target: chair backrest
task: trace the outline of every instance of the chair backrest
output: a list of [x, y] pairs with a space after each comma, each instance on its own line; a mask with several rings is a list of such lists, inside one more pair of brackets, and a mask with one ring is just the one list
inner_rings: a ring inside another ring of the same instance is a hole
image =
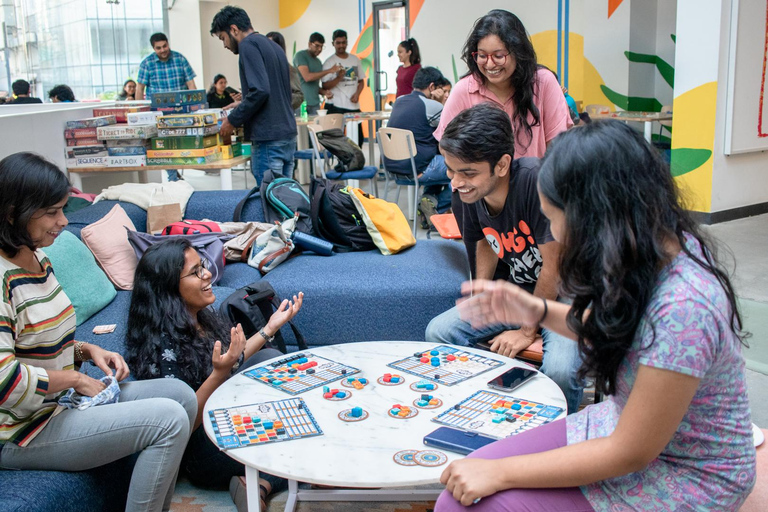
[[316, 117], [315, 124], [321, 127], [320, 131], [336, 128], [341, 129], [343, 124], [343, 114], [328, 114], [328, 115]]
[[597, 114], [608, 114], [612, 111], [608, 105], [598, 104], [590, 104], [585, 107], [585, 112], [591, 116]]
[[387, 158], [391, 160], [407, 160], [416, 155], [417, 150], [413, 133], [409, 130], [396, 128], [380, 128], [378, 132], [378, 136], [381, 153]]
[[328, 159], [323, 157], [320, 152], [325, 153], [325, 149], [319, 141], [317, 137], [317, 132], [325, 130], [318, 124], [309, 124], [307, 126], [310, 143], [313, 150], [313, 157], [316, 163], [323, 162], [322, 166], [319, 165], [313, 166], [315, 169], [319, 168], [322, 177], [325, 178], [325, 172], [330, 165]]

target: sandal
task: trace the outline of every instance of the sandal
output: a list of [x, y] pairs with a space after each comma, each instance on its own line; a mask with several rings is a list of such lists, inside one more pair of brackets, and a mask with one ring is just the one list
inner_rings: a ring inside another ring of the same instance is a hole
[[[230, 479], [229, 491], [238, 512], [248, 512], [247, 499], [247, 494], [246, 481], [244, 476], [235, 476]], [[260, 499], [261, 511], [266, 511], [266, 498], [269, 496], [270, 492], [267, 486], [271, 484], [265, 480], [259, 477]]]

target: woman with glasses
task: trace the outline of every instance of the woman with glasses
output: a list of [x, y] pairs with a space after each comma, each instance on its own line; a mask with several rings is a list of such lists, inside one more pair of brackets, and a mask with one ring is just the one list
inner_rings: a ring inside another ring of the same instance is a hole
[[[172, 238], [151, 246], [143, 255], [136, 269], [130, 308], [126, 343], [127, 361], [136, 379], [173, 378], [186, 382], [196, 392], [198, 407], [192, 434], [181, 465], [193, 484], [208, 487], [224, 487], [232, 480], [231, 490], [240, 481], [237, 477], [244, 476], [244, 466], [228, 456], [209, 440], [201, 424], [204, 405], [212, 393], [233, 374], [260, 362], [281, 355], [279, 351], [264, 347], [285, 323], [292, 319], [302, 307], [303, 293], [293, 297], [293, 301], [284, 300], [263, 329], [247, 340], [240, 325], [231, 326], [211, 308], [216, 298], [212, 290], [212, 277], [207, 260], [202, 260], [186, 238]], [[281, 480], [262, 473], [262, 500], [266, 497]]]
[[462, 285], [466, 300], [459, 305], [460, 315], [477, 328], [498, 323], [545, 327], [577, 341], [583, 360], [581, 373], [594, 377], [597, 390], [607, 392], [607, 399], [562, 419], [495, 442], [448, 466], [440, 479], [447, 487], [434, 508], [439, 512], [477, 511], [644, 511], [738, 511], [755, 484], [756, 464], [742, 346], [745, 337], [733, 286], [716, 256], [715, 247], [682, 205], [670, 170], [641, 133], [616, 120], [595, 122], [557, 137], [543, 160], [537, 180], [541, 209], [550, 222], [552, 235], [563, 244], [560, 266], [561, 291], [573, 300], [572, 305], [545, 301], [508, 282], [477, 281]]
[[[133, 454], [137, 455], [124, 508], [127, 512], [169, 510], [177, 472], [197, 409], [194, 392], [184, 382], [165, 380], [123, 382], [130, 373], [122, 355], [76, 340], [76, 320], [73, 305], [58, 282], [50, 261], [43, 250], [53, 244], [69, 222], [62, 212], [71, 190], [66, 174], [42, 157], [31, 153], [17, 153], [0, 160], [0, 276], [3, 290], [0, 308], [0, 468], [10, 470], [85, 471], [105, 465]], [[117, 401], [79, 410], [58, 405], [59, 398], [72, 388], [82, 396], [94, 397], [106, 388], [106, 383], [77, 370], [87, 360], [120, 383]], [[94, 488], [92, 492], [110, 494], [111, 490]], [[108, 509], [110, 500], [105, 497], [103, 504]]]
[[542, 157], [549, 142], [556, 136], [573, 125], [568, 108], [559, 85], [553, 75], [545, 69], [538, 69], [536, 55], [525, 28], [520, 20], [513, 14], [504, 10], [493, 10], [477, 21], [464, 46], [462, 57], [470, 70], [454, 87], [447, 101], [434, 137], [440, 140], [447, 124], [460, 112], [480, 103], [489, 102], [505, 110], [510, 117], [515, 135], [514, 157]]

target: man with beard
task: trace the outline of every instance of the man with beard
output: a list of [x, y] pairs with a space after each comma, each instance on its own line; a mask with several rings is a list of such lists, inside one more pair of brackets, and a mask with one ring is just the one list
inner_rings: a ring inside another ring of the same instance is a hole
[[292, 176], [293, 170], [297, 128], [291, 104], [291, 92], [288, 62], [280, 46], [266, 37], [254, 31], [249, 17], [243, 9], [227, 5], [219, 11], [213, 19], [210, 33], [218, 37], [226, 48], [239, 56], [239, 64], [242, 98], [223, 121], [220, 130], [222, 138], [232, 134], [234, 127], [244, 126], [246, 138], [252, 140], [252, 170], [258, 184], [261, 184], [264, 172], [268, 169], [286, 176]]
[[320, 87], [320, 79], [327, 75], [336, 73], [337, 75], [343, 73], [343, 68], [338, 66], [323, 70], [323, 64], [317, 56], [322, 52], [325, 40], [322, 34], [315, 32], [310, 35], [307, 49], [297, 52], [293, 60], [294, 66], [298, 69], [301, 80], [301, 87], [306, 103], [306, 111], [308, 115], [316, 115], [320, 105], [320, 94], [332, 98], [332, 93]]

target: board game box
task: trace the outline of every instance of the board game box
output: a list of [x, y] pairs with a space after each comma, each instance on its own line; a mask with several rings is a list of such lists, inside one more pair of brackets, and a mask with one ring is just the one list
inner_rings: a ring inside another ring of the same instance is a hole
[[562, 408], [500, 394], [492, 391], [480, 390], [435, 417], [432, 421], [445, 425], [501, 439], [553, 421], [565, 410]]
[[207, 103], [201, 103], [197, 104], [185, 105], [179, 106], [157, 107], [153, 107], [154, 111], [162, 113], [163, 115], [186, 114], [201, 111], [207, 107]]
[[146, 157], [142, 155], [143, 156], [107, 156], [107, 166], [112, 167], [146, 167]]
[[128, 106], [101, 108], [93, 108], [93, 116], [114, 116], [117, 123], [127, 123], [127, 113], [133, 113], [148, 112], [150, 108], [149, 106], [140, 105], [138, 106]]
[[91, 128], [85, 128], [65, 129], [64, 134], [65, 138], [69, 139], [90, 138], [96, 138], [98, 133], [96, 126]]
[[389, 367], [441, 384], [450, 386], [464, 381], [498, 367], [503, 366], [504, 363], [495, 359], [463, 350], [461, 347], [440, 345], [428, 350], [416, 353], [406, 358], [388, 364]]
[[290, 394], [294, 395], [323, 386], [327, 384], [360, 372], [359, 369], [306, 352], [292, 354], [288, 357], [276, 361], [269, 365], [244, 372], [243, 375]]
[[67, 121], [66, 124], [66, 129], [72, 129], [91, 128], [112, 125], [117, 123], [116, 119], [114, 115], [106, 115], [104, 116]]
[[147, 165], [169, 165], [173, 166], [182, 165], [196, 165], [212, 163], [219, 161], [222, 157], [220, 152], [207, 157], [188, 157], [166, 158], [156, 158], [148, 157], [147, 161]]
[[104, 167], [108, 165], [107, 156], [101, 156], [97, 157], [91, 156], [86, 156], [84, 157], [78, 157], [70, 159], [67, 159], [66, 164], [67, 168], [83, 168]]
[[168, 150], [191, 149], [202, 149], [214, 146], [220, 144], [220, 138], [217, 134], [206, 136], [193, 136], [167, 137], [157, 137], [152, 139], [151, 144], [153, 150]]
[[115, 125], [96, 128], [98, 132], [97, 137], [102, 140], [117, 139], [147, 139], [157, 135], [157, 127], [154, 125]]
[[158, 128], [177, 128], [200, 127], [217, 124], [217, 118], [212, 114], [180, 114], [176, 115], [165, 115], [158, 118], [157, 123]]
[[151, 95], [151, 103], [153, 107], [170, 107], [200, 103], [205, 103], [207, 99], [207, 95], [206, 90], [202, 89], [200, 90], [184, 90], [161, 92], [155, 93]]
[[118, 147], [122, 147], [141, 146], [148, 150], [150, 146], [149, 139], [111, 139], [105, 141], [108, 148]]
[[218, 154], [220, 159], [221, 150], [219, 146], [214, 146], [201, 149], [177, 149], [155, 150], [147, 150], [147, 156], [151, 158], [175, 158], [198, 157], [204, 157], [208, 158]]
[[277, 401], [258, 403], [236, 407], [210, 410], [209, 416], [216, 441], [220, 448], [225, 449], [237, 448], [275, 442], [286, 441], [324, 434], [303, 399], [295, 397]]
[[68, 147], [66, 151], [66, 158], [73, 158], [89, 156], [108, 156], [108, 150], [105, 145], [103, 143], [99, 144], [84, 146], [78, 146]]
[[66, 145], [69, 147], [85, 146], [89, 146], [103, 144], [103, 141], [98, 140], [95, 136], [91, 138], [66, 138]]
[[156, 124], [157, 118], [165, 114], [161, 112], [151, 111], [144, 111], [140, 112], [135, 112], [126, 114], [127, 122], [130, 125]]
[[115, 146], [107, 148], [108, 155], [117, 157], [120, 156], [147, 156], [147, 147], [143, 145], [135, 145], [133, 146]]
[[215, 126], [184, 128], [158, 128], [158, 136], [161, 137], [196, 136], [206, 136], [219, 133], [219, 127], [217, 123]]

